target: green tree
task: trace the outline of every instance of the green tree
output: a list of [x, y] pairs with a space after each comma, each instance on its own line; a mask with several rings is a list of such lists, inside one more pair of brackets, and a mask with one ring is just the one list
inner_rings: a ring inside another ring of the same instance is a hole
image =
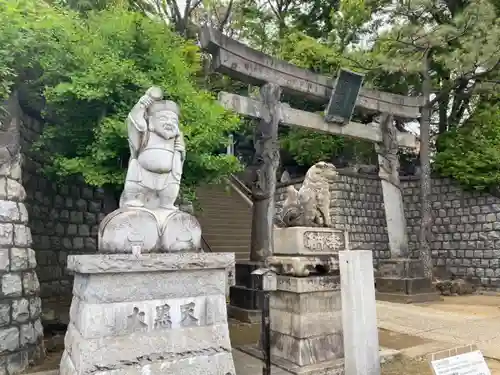
[[488, 89], [487, 78], [497, 76], [500, 62], [500, 22], [491, 3], [486, 0], [479, 0], [472, 2], [456, 0], [448, 1], [414, 0], [399, 2], [391, 11], [391, 18], [397, 21], [394, 26], [380, 37], [374, 49], [377, 58], [384, 70], [411, 77], [420, 76], [413, 89], [424, 97], [420, 127], [421, 144], [420, 153], [420, 162], [422, 170], [421, 181], [421, 225], [419, 237], [420, 247], [419, 254], [424, 263], [427, 276], [432, 276], [432, 262], [430, 252], [430, 230], [432, 223], [432, 216], [429, 198], [431, 187], [430, 173], [431, 121], [437, 116], [441, 133], [459, 125], [463, 117], [480, 90]]
[[[296, 162], [302, 166], [310, 166], [321, 159], [331, 161], [336, 158], [342, 156], [352, 162], [363, 163], [373, 159], [374, 149], [372, 145], [366, 142], [345, 137], [319, 133], [298, 128], [293, 128], [281, 137], [281, 146], [292, 154]], [[279, 57], [293, 64], [313, 71], [317, 73], [331, 76], [335, 75], [340, 67], [352, 67], [353, 60], [357, 63], [358, 59], [350, 59], [351, 55], [336, 43], [337, 48], [332, 48], [332, 44], [321, 42], [303, 33], [295, 32], [283, 39], [278, 52]], [[322, 112], [325, 108], [316, 104], [292, 98], [287, 98], [291, 103], [293, 107], [313, 112]]]
[[483, 102], [479, 104], [472, 117], [467, 120], [463, 126], [454, 129], [444, 134], [441, 139], [442, 149], [436, 156], [434, 164], [435, 169], [443, 175], [452, 177], [466, 186], [481, 190], [500, 187], [500, 103]]
[[[196, 76], [201, 67], [199, 48], [180, 37], [161, 22], [157, 22], [141, 14], [119, 6], [98, 12], [89, 11], [84, 18], [70, 10], [48, 5], [40, 0], [7, 0], [0, 5], [0, 38], [2, 65], [7, 69], [2, 78], [3, 87], [9, 88], [17, 78], [19, 84], [28, 84], [31, 90], [42, 87], [39, 94], [45, 98], [46, 104], [43, 114], [48, 123], [37, 145], [49, 160], [45, 170], [58, 176], [82, 175], [89, 184], [98, 186], [122, 184], [128, 159], [125, 120], [128, 111], [149, 86], [156, 85], [162, 87], [167, 97], [179, 103], [181, 108], [181, 123], [187, 144], [187, 158], [184, 170], [183, 185], [188, 188], [203, 181], [213, 180], [238, 170], [239, 164], [236, 158], [216, 153], [227, 141], [227, 133], [237, 130], [240, 119], [221, 108], [211, 93], [196, 87]], [[41, 73], [31, 82], [19, 82], [29, 67]]]

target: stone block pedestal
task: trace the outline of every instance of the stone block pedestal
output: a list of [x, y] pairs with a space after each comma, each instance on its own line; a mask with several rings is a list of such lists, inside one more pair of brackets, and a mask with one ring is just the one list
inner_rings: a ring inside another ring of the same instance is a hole
[[60, 375], [101, 374], [112, 372], [117, 375], [146, 374], [205, 375], [235, 375], [226, 311], [226, 269], [234, 265], [234, 254], [205, 254], [185, 253], [181, 254], [148, 254], [137, 256], [126, 254], [102, 255], [81, 255], [68, 257], [68, 268], [75, 273], [73, 297], [70, 313], [70, 322], [65, 339], [65, 348], [60, 367]]
[[[272, 364], [285, 370], [292, 374], [303, 375], [344, 375], [344, 355], [340, 283], [340, 277], [333, 275], [301, 277], [285, 276], [277, 275], [277, 291], [270, 294], [270, 318], [271, 356]], [[245, 346], [240, 349], [251, 355], [262, 359], [262, 353], [258, 346]]]
[[[274, 233], [274, 255], [266, 259], [266, 264], [277, 273], [277, 291], [271, 291], [269, 305], [271, 360], [273, 364], [284, 369], [292, 374], [309, 375], [329, 375], [344, 374], [344, 355], [340, 282], [338, 252], [346, 248], [346, 234], [329, 228], [305, 227], [277, 228]], [[261, 352], [256, 346], [242, 349], [257, 357], [261, 356]]]
[[424, 277], [423, 263], [418, 259], [400, 258], [393, 259], [385, 260], [380, 262], [375, 282], [377, 291], [376, 296], [377, 300], [405, 303], [415, 303], [422, 302], [439, 301], [441, 297], [432, 284], [432, 280]]
[[289, 276], [277, 276], [277, 291], [272, 293], [270, 297], [271, 353], [275, 360], [276, 364], [295, 374], [343, 374], [344, 363], [343, 359], [344, 355], [340, 285], [340, 276], [324, 275], [326, 276], [311, 276], [304, 278]]

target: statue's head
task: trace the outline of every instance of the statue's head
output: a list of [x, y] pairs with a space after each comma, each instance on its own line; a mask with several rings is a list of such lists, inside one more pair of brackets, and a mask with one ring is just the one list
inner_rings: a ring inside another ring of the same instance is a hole
[[306, 179], [313, 181], [332, 181], [336, 179], [338, 175], [336, 168], [333, 164], [321, 161], [313, 165], [308, 171], [306, 175]]
[[175, 102], [167, 100], [160, 100], [154, 102], [148, 109], [149, 121], [161, 128], [167, 131], [176, 131], [179, 127], [179, 115], [180, 113], [179, 108]]

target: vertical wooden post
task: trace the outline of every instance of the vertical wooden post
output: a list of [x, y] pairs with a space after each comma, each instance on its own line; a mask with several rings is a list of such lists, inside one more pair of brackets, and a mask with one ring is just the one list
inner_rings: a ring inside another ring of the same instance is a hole
[[269, 82], [260, 88], [260, 98], [263, 104], [263, 110], [261, 114], [259, 123], [255, 130], [254, 139], [255, 154], [254, 159], [254, 173], [252, 187], [253, 210], [252, 223], [250, 261], [262, 261], [273, 253], [273, 236], [275, 205], [276, 175], [279, 163], [278, 126], [281, 118], [280, 107], [281, 87]]

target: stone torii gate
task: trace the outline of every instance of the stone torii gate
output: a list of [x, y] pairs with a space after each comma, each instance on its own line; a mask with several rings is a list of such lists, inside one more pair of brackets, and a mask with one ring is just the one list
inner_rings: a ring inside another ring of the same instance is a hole
[[[295, 126], [337, 135], [342, 135], [374, 142], [379, 157], [380, 175], [382, 185], [391, 259], [380, 267], [381, 272], [376, 286], [388, 296], [379, 293], [381, 298], [393, 299], [392, 292], [407, 294], [412, 287], [405, 281], [395, 283], [394, 279], [421, 278], [420, 267], [409, 259], [408, 242], [402, 195], [399, 182], [399, 163], [397, 152], [399, 147], [418, 149], [419, 142], [416, 136], [395, 130], [393, 118], [414, 119], [420, 117], [420, 111], [423, 101], [421, 97], [409, 97], [358, 87], [359, 91], [339, 86], [340, 91], [335, 88], [334, 80], [298, 67], [250, 48], [242, 43], [227, 37], [215, 29], [204, 27], [201, 32], [201, 46], [213, 56], [212, 65], [214, 70], [248, 84], [260, 86], [260, 100], [225, 92], [219, 93], [219, 101], [226, 108], [245, 116], [261, 120], [255, 130], [255, 163], [257, 168], [256, 177], [252, 187], [253, 209], [251, 255], [251, 261], [262, 261], [273, 253], [274, 201], [276, 182], [276, 172], [279, 165], [278, 125]], [[340, 121], [327, 121], [321, 115], [292, 108], [287, 104], [279, 102], [282, 93], [303, 97], [314, 102], [328, 104], [328, 114], [333, 110], [344, 114]], [[359, 107], [368, 112], [382, 114], [380, 125], [358, 123], [349, 120], [353, 109], [346, 109], [346, 105]], [[427, 282], [420, 281], [420, 285], [427, 291]], [[408, 269], [414, 270], [409, 275]]]

